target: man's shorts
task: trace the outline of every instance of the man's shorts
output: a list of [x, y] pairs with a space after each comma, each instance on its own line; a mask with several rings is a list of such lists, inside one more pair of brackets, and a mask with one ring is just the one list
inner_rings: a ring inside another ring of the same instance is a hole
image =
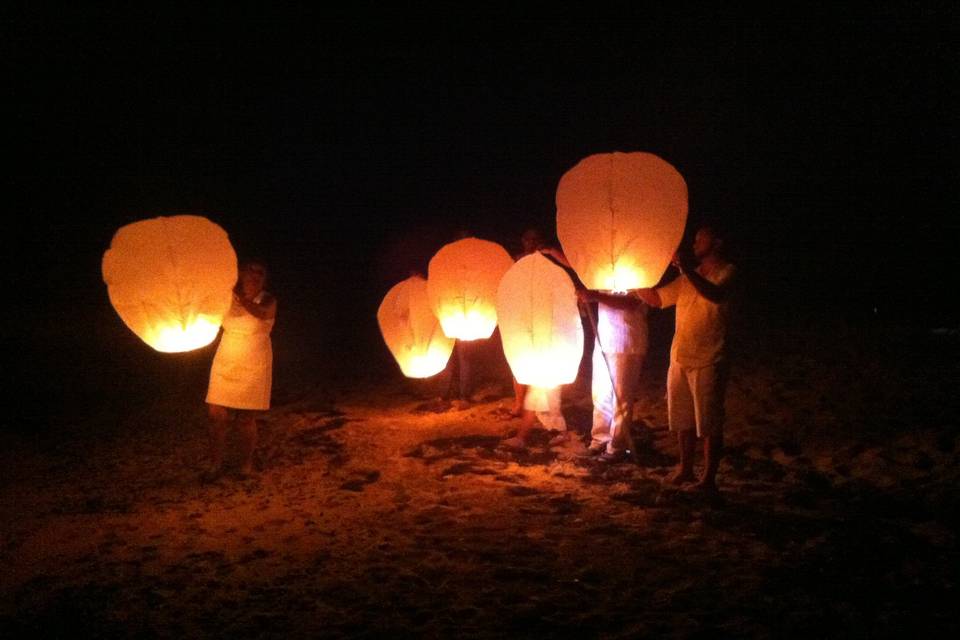
[[721, 432], [725, 416], [724, 401], [727, 378], [727, 366], [723, 363], [697, 368], [686, 368], [675, 362], [671, 362], [668, 373], [667, 390], [669, 426], [671, 431], [684, 431], [695, 429], [699, 438]]

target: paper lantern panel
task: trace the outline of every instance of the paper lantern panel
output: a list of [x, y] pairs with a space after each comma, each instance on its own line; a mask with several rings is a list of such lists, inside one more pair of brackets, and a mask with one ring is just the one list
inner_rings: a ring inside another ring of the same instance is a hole
[[503, 275], [513, 265], [513, 260], [504, 248], [496, 243], [475, 238], [466, 238], [446, 245], [435, 254], [428, 265], [428, 292], [432, 308], [446, 336], [462, 340], [489, 339], [497, 325], [497, 288]]
[[117, 231], [102, 259], [102, 273], [111, 303], [125, 324], [148, 345], [160, 352], [182, 352], [202, 348], [214, 340], [232, 299], [232, 292], [237, 280], [237, 262], [236, 255], [225, 230], [202, 216], [179, 215], [143, 220], [124, 226]]
[[556, 197], [558, 238], [568, 260], [586, 286], [595, 290], [618, 291], [652, 287], [660, 280], [681, 241], [687, 216], [687, 187], [683, 178], [672, 165], [649, 152], [595, 154], [583, 159], [560, 179]]
[[497, 306], [501, 337], [506, 358], [517, 381], [522, 384], [548, 388], [573, 382], [577, 375], [583, 352], [583, 330], [574, 286], [567, 272], [537, 252], [520, 259], [504, 276], [498, 289]]
[[441, 372], [446, 366], [456, 341], [445, 336], [431, 308], [427, 293], [427, 281], [421, 277], [415, 276], [396, 284], [384, 298], [377, 312], [377, 318], [383, 339], [404, 375], [411, 378], [426, 378]]

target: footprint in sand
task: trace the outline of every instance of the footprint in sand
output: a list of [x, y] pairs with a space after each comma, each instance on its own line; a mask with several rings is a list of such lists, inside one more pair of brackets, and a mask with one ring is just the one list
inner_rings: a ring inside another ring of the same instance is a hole
[[531, 487], [519, 485], [515, 486], [506, 487], [506, 493], [511, 496], [516, 497], [523, 497], [540, 494], [540, 491]]
[[469, 474], [478, 475], [497, 475], [496, 471], [486, 468], [477, 466], [473, 463], [469, 462], [462, 462], [453, 465], [444, 470], [439, 477], [444, 478], [449, 476]]
[[357, 492], [362, 492], [366, 485], [374, 483], [378, 481], [381, 475], [379, 471], [375, 470], [361, 471], [354, 472], [355, 477], [341, 484], [339, 488], [342, 490]]

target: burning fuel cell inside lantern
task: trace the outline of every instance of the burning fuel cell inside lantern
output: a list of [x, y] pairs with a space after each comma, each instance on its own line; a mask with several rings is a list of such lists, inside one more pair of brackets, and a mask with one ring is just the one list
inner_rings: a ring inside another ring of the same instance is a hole
[[428, 293], [433, 310], [447, 336], [462, 340], [489, 339], [497, 325], [497, 288], [502, 277], [513, 264], [513, 260], [502, 246], [496, 243], [475, 238], [465, 238], [443, 246], [431, 259], [428, 268]]
[[600, 278], [606, 285], [603, 289], [615, 293], [625, 293], [632, 289], [650, 286], [642, 268], [636, 266], [632, 260], [621, 259], [610, 267], [607, 275]]

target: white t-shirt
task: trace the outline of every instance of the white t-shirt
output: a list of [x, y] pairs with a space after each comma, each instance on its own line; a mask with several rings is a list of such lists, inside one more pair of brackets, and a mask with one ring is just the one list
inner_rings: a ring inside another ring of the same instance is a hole
[[[676, 327], [671, 349], [671, 361], [685, 367], [696, 368], [711, 365], [723, 360], [730, 302], [714, 303], [699, 294], [686, 276], [680, 276], [669, 284], [657, 289], [663, 308], [676, 305]], [[699, 267], [697, 271], [714, 285], [724, 285], [734, 276], [735, 268], [732, 264], [724, 264], [713, 269], [709, 274], [704, 274]]]
[[603, 351], [609, 354], [621, 353], [632, 354], [645, 354], [647, 350], [648, 331], [647, 326], [647, 314], [648, 308], [646, 304], [641, 304], [633, 310], [622, 310], [600, 303], [598, 307], [598, 324], [597, 328], [599, 341]]

